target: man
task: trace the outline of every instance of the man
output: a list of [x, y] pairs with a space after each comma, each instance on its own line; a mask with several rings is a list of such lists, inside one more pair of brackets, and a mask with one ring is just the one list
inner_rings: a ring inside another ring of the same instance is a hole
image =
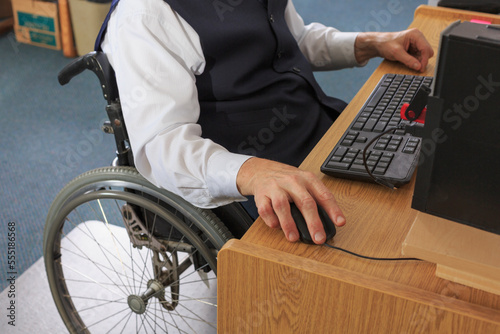
[[260, 216], [271, 228], [281, 228], [289, 241], [297, 241], [299, 236], [290, 212], [290, 202], [295, 202], [307, 221], [310, 233], [317, 244], [325, 242], [325, 234], [317, 212], [317, 205], [322, 206], [337, 226], [345, 225], [346, 220], [333, 195], [315, 175], [296, 168], [346, 106], [344, 102], [325, 95], [314, 79], [312, 70], [330, 70], [364, 65], [370, 58], [378, 56], [401, 62], [416, 71], [423, 71], [433, 51], [421, 33], [415, 30], [392, 33], [344, 33], [317, 23], [305, 26], [290, 0], [229, 0], [225, 1], [175, 0], [121, 0], [110, 16], [102, 43], [99, 37], [95, 48], [101, 47], [115, 70], [124, 114], [138, 171], [156, 185], [178, 194], [195, 205], [207, 208], [223, 205], [233, 201], [246, 201], [245, 196], [253, 196]]

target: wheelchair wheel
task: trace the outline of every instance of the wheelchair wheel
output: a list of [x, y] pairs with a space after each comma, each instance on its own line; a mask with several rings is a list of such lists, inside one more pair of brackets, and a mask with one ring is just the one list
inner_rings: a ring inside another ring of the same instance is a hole
[[216, 333], [216, 290], [217, 252], [232, 235], [211, 211], [198, 209], [175, 195], [155, 187], [139, 175], [133, 167], [107, 167], [85, 173], [73, 180], [58, 194], [49, 211], [44, 232], [44, 259], [50, 287], [55, 303], [62, 318], [71, 333]]

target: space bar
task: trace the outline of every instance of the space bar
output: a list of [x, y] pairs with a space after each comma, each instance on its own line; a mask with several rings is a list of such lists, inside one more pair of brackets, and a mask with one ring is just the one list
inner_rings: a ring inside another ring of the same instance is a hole
[[378, 103], [384, 94], [387, 88], [385, 87], [378, 87], [376, 91], [373, 95], [372, 93], [372, 97], [366, 106], [369, 107], [375, 107]]

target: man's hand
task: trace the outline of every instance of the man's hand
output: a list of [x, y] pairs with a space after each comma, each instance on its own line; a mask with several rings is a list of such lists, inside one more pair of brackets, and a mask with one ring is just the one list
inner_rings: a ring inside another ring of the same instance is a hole
[[391, 61], [398, 61], [402, 63], [413, 70], [423, 72], [426, 68], [428, 63], [428, 59], [434, 55], [434, 51], [421, 32], [417, 29], [404, 30], [406, 31], [385, 33], [374, 32], [360, 33], [355, 42], [355, 53], [356, 59], [359, 63], [363, 63], [371, 58], [379, 56]]
[[294, 202], [300, 210], [306, 221], [311, 235], [316, 244], [321, 244], [325, 242], [326, 236], [317, 209], [317, 205], [322, 206], [335, 224], [339, 226], [345, 225], [345, 217], [337, 204], [333, 195], [329, 190], [313, 173], [304, 171], [291, 166], [268, 160], [257, 158], [251, 158], [242, 165], [237, 177], [237, 185], [242, 195], [254, 195], [259, 214], [268, 226], [272, 228], [281, 228], [289, 241], [293, 242], [299, 240], [299, 235], [290, 211], [290, 202]]

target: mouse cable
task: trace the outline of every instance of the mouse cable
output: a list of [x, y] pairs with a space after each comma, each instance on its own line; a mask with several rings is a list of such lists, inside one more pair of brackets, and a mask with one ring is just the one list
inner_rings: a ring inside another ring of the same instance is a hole
[[358, 254], [339, 247], [333, 246], [326, 243], [322, 244], [327, 247], [341, 251], [352, 255], [358, 257], [365, 259], [371, 260], [390, 261], [422, 261], [421, 259], [415, 258], [406, 258], [402, 257], [396, 258], [385, 258], [371, 257]]
[[369, 148], [374, 143], [379, 139], [385, 135], [389, 134], [391, 132], [401, 129], [399, 125], [398, 127], [393, 127], [388, 129], [382, 133], [374, 137], [364, 148], [362, 152], [362, 156], [363, 164], [367, 173], [372, 180], [377, 183], [381, 185], [389, 188], [393, 190], [397, 188], [391, 183], [383, 178], [374, 176], [370, 169], [372, 169], [368, 166], [367, 159], [367, 152]]
[[367, 173], [372, 180], [377, 183], [390, 189], [395, 190], [396, 188], [393, 184], [384, 178], [375, 176], [371, 171], [367, 161], [367, 156], [369, 148], [378, 140], [384, 136], [390, 133], [395, 131], [400, 130], [404, 131], [404, 134], [411, 134], [412, 136], [422, 138], [423, 134], [423, 125], [419, 123], [406, 121], [399, 124], [398, 126], [390, 128], [376, 136], [369, 142], [365, 146], [362, 152], [362, 156], [363, 164]]

